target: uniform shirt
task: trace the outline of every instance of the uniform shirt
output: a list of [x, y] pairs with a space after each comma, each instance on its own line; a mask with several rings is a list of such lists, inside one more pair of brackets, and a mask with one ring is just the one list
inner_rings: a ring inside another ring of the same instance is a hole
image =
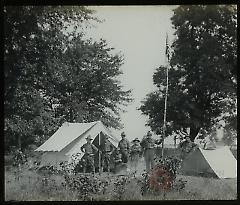
[[98, 151], [97, 147], [93, 144], [91, 143], [87, 143], [85, 144], [81, 147], [81, 151], [87, 154], [92, 154], [95, 152], [93, 151]]
[[110, 152], [114, 150], [112, 149], [114, 149], [112, 144], [107, 140], [106, 139], [103, 143], [102, 145], [101, 143], [101, 151], [104, 152]]
[[140, 143], [143, 148], [146, 149], [150, 149], [155, 147], [155, 144], [161, 144], [162, 142], [162, 140], [156, 140], [152, 138], [144, 138], [141, 143]]
[[141, 152], [141, 145], [139, 144], [133, 144], [131, 147], [131, 153], [134, 153]]
[[118, 147], [122, 150], [126, 151], [130, 149], [130, 144], [128, 140], [127, 139], [123, 139], [119, 141]]
[[179, 145], [183, 152], [184, 151], [188, 153], [193, 149], [194, 146], [195, 148], [196, 144], [195, 143], [186, 141], [182, 141], [184, 142], [180, 143], [180, 145]]

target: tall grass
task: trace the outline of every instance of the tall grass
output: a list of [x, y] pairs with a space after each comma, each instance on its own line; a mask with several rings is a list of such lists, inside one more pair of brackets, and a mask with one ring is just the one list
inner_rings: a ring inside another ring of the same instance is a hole
[[[86, 200], [102, 200], [106, 201], [109, 200], [113, 201], [118, 200], [233, 200], [237, 199], [237, 179], [218, 179], [198, 177], [182, 176], [177, 176], [182, 178], [187, 181], [185, 188], [180, 191], [172, 190], [165, 193], [150, 194], [150, 193], [142, 195], [138, 178], [127, 178], [128, 182], [121, 185], [121, 183], [116, 186], [116, 181], [119, 180], [119, 176], [109, 175], [104, 176], [98, 176], [107, 179], [108, 184], [102, 192], [93, 194]], [[11, 200], [24, 201], [69, 201], [84, 200], [78, 190], [79, 189], [71, 189], [66, 185], [64, 177], [60, 175], [41, 175], [36, 173], [35, 171], [23, 170], [19, 172], [15, 169], [5, 170], [5, 200], [7, 201]]]
[[62, 177], [53, 175], [49, 178], [40, 175], [32, 171], [23, 170], [25, 171], [18, 173], [12, 170], [5, 172], [5, 200], [7, 201], [11, 200], [22, 201], [49, 201], [53, 200], [55, 201], [68, 200], [66, 201], [78, 200], [77, 194], [73, 192], [66, 187], [62, 186], [64, 180]]

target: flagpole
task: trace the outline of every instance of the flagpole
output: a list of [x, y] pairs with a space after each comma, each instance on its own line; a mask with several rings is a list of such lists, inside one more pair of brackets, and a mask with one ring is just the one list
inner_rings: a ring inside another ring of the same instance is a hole
[[165, 98], [164, 113], [163, 128], [163, 134], [162, 149], [162, 158], [164, 158], [164, 140], [166, 137], [166, 120], [167, 108], [167, 104], [168, 88], [168, 73], [169, 61], [169, 57], [168, 42], [168, 35], [166, 35], [166, 65], [167, 63], [166, 70], [166, 85]]

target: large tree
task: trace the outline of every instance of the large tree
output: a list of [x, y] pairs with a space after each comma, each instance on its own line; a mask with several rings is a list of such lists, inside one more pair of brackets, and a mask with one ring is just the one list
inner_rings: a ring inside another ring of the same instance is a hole
[[44, 81], [48, 85], [43, 91], [44, 96], [49, 99], [50, 104], [54, 107], [56, 115], [70, 122], [86, 122], [100, 120], [108, 127], [121, 128], [119, 113], [124, 110], [121, 107], [131, 101], [130, 95], [130, 91], [124, 91], [117, 77], [123, 72], [119, 69], [123, 62], [122, 56], [110, 54], [111, 48], [109, 48], [104, 40], [97, 42], [90, 40], [84, 40], [79, 36], [71, 40], [63, 53], [59, 56], [49, 59], [49, 61], [46, 75]]
[[4, 9], [4, 83], [4, 94], [5, 140], [6, 148], [9, 148], [9, 145], [16, 145], [24, 147], [36, 141], [40, 143], [54, 131], [58, 125], [59, 119], [55, 118], [51, 108], [47, 105], [47, 99], [43, 98], [40, 87], [42, 84], [46, 70], [47, 58], [51, 59], [53, 56], [57, 56], [63, 51], [63, 44], [66, 40], [67, 36], [63, 35], [65, 30], [69, 28], [73, 25], [78, 25], [78, 27], [73, 27], [72, 32], [68, 35], [77, 36], [76, 30], [83, 22], [92, 19], [92, 12], [84, 7], [74, 7], [68, 6], [64, 7], [56, 6], [51, 6], [47, 7], [41, 6], [6, 6]]
[[107, 126], [120, 127], [119, 110], [119, 105], [129, 102], [130, 91], [123, 91], [120, 83], [116, 79], [120, 73], [120, 66], [122, 62], [121, 56], [108, 54], [110, 50], [104, 41], [100, 42], [95, 42], [88, 40], [83, 40], [85, 26], [89, 25], [89, 20], [99, 20], [93, 17], [93, 12], [85, 7], [59, 6], [9, 6], [4, 8], [4, 35], [5, 39], [4, 60], [4, 70], [5, 84], [4, 97], [5, 137], [6, 149], [11, 145], [18, 145], [24, 147], [32, 143], [41, 143], [52, 134], [63, 121], [72, 121], [81, 122], [102, 119]]
[[[174, 14], [171, 19], [173, 25], [176, 30], [175, 34], [176, 38], [172, 45], [172, 56], [170, 60], [169, 73], [169, 89], [167, 109], [167, 134], [176, 133], [180, 133], [187, 134], [186, 130], [190, 127], [190, 137], [193, 141], [200, 130], [208, 130], [227, 113], [231, 116], [236, 112], [237, 67], [237, 13], [236, 6], [232, 5], [197, 5], [193, 6], [180, 6], [174, 10]], [[147, 95], [140, 109], [144, 114], [149, 116], [148, 124], [155, 130], [163, 125], [163, 117], [166, 82], [166, 66], [160, 66], [154, 74], [153, 78], [154, 84], [160, 89]]]
[[93, 19], [91, 16], [92, 12], [84, 7], [77, 7], [67, 6], [63, 7], [57, 6], [8, 6], [4, 8], [4, 75], [5, 85], [4, 98], [6, 114], [11, 113], [7, 111], [11, 106], [14, 94], [19, 84], [25, 84], [35, 85], [36, 80], [42, 73], [42, 69], [47, 57], [55, 56], [57, 52], [61, 52], [63, 42], [63, 31], [73, 26], [73, 30], [67, 35], [70, 36], [78, 35], [80, 34], [75, 32], [82, 22]]

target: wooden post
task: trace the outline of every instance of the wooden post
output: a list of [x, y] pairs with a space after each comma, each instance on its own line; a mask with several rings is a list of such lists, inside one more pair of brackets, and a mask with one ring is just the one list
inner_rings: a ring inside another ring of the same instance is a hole
[[176, 146], [177, 136], [174, 136], [174, 147], [176, 150]]
[[177, 136], [175, 134], [174, 139], [174, 156], [176, 153], [176, 146]]
[[21, 149], [21, 143], [22, 145], [21, 140], [21, 135], [18, 135], [18, 147], [20, 151]]
[[99, 147], [98, 145], [99, 152], [98, 150], [99, 156], [98, 155], [99, 158], [99, 176], [101, 173], [101, 159], [100, 146], [101, 142], [100, 137], [100, 132], [98, 135], [98, 141]]
[[167, 104], [168, 88], [168, 74], [169, 60], [169, 56], [168, 41], [168, 35], [166, 35], [166, 54], [165, 52], [166, 56], [166, 66], [167, 64], [166, 69], [166, 86], [165, 99], [164, 114], [163, 129], [163, 134], [162, 149], [162, 158], [164, 158], [164, 140], [166, 136], [166, 118], [167, 108]]
[[163, 135], [162, 150], [162, 158], [164, 158], [164, 140], [166, 137], [166, 118], [167, 106], [167, 102], [168, 88], [168, 65], [167, 68], [167, 80], [166, 85], [167, 83], [166, 87], [165, 100], [164, 115], [163, 131]]

